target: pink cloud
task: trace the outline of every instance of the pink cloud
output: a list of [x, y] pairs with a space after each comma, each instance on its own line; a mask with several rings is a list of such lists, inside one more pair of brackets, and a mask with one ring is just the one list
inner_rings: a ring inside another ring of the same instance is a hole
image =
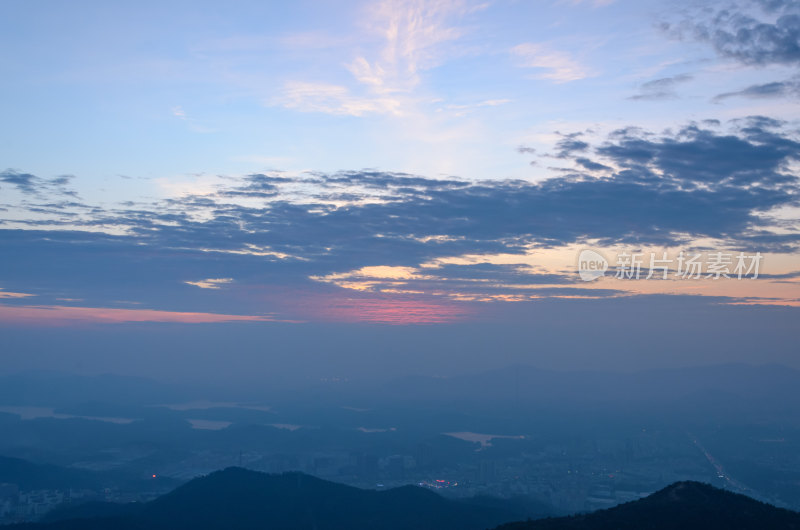
[[419, 296], [391, 293], [370, 293], [354, 292], [340, 288], [300, 289], [277, 285], [250, 285], [248, 289], [240, 294], [247, 305], [253, 305], [278, 308], [281, 315], [296, 322], [322, 322], [367, 323], [406, 325], [407, 324], [438, 324], [462, 321], [474, 318], [477, 312], [475, 304], [452, 300], [445, 297]]
[[67, 325], [73, 323], [117, 323], [140, 322], [189, 323], [212, 323], [246, 321], [274, 321], [273, 317], [262, 315], [235, 315], [197, 312], [181, 312], [145, 309], [128, 309], [93, 307], [84, 307], [49, 305], [14, 305], [0, 304], [0, 323], [54, 326]]
[[435, 324], [459, 321], [468, 317], [473, 312], [463, 304], [413, 299], [403, 299], [381, 298], [374, 299], [362, 298], [341, 298], [337, 299], [320, 300], [313, 312], [317, 320], [340, 322], [368, 322], [400, 325], [409, 324]]

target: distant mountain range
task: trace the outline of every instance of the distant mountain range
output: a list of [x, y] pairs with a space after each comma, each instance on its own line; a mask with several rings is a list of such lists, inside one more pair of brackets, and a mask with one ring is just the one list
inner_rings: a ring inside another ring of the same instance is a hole
[[108, 487], [120, 487], [136, 491], [146, 489], [150, 490], [157, 486], [158, 491], [168, 491], [178, 485], [180, 481], [167, 477], [159, 477], [157, 483], [151, 479], [145, 479], [133, 474], [117, 471], [107, 471], [101, 472], [64, 467], [50, 464], [38, 464], [22, 459], [4, 456], [0, 456], [0, 484], [5, 483], [15, 484], [22, 490], [53, 490], [86, 489], [98, 491]]
[[514, 507], [497, 501], [474, 499], [467, 501], [448, 500], [429, 490], [408, 486], [382, 491], [365, 490], [321, 480], [301, 473], [270, 475], [237, 468], [229, 468], [194, 480], [151, 502], [125, 505], [89, 504], [55, 512], [45, 521], [33, 524], [10, 526], [9, 529], [88, 530], [113, 528], [121, 530], [146, 529], [225, 529], [240, 530], [262, 528], [291, 529], [480, 529], [497, 527], [502, 530], [552, 530], [556, 529], [607, 530], [664, 530], [669, 529], [692, 530], [729, 530], [800, 529], [800, 513], [779, 509], [743, 496], [694, 482], [676, 483], [644, 499], [586, 515], [502, 524], [506, 521], [523, 518]]
[[[311, 383], [303, 389], [303, 395], [326, 402], [367, 405], [419, 401], [443, 403], [535, 403], [541, 406], [569, 404], [636, 402], [714, 401], [726, 402], [730, 398], [745, 398], [751, 402], [784, 403], [788, 408], [800, 404], [800, 371], [779, 365], [722, 364], [672, 369], [650, 370], [627, 373], [596, 371], [554, 371], [522, 365], [477, 373], [448, 377], [408, 376], [386, 381], [353, 381], [346, 383]], [[198, 400], [293, 402], [297, 400], [297, 388], [286, 394], [262, 388], [262, 395], [257, 395], [252, 389], [169, 385], [144, 378], [113, 375], [83, 376], [54, 372], [25, 372], [0, 377], [0, 405], [33, 405], [63, 408], [92, 402], [142, 406]]]
[[522, 365], [473, 374], [450, 377], [430, 377], [420, 376], [397, 379], [384, 387], [380, 394], [397, 398], [443, 401], [450, 400], [466, 400], [483, 402], [497, 400], [544, 403], [557, 403], [616, 402], [634, 399], [638, 401], [669, 401], [716, 395], [741, 396], [750, 399], [763, 399], [800, 402], [800, 371], [779, 365], [755, 365], [730, 363], [726, 364], [669, 369], [649, 370], [626, 373], [595, 371], [553, 371]]
[[101, 481], [98, 474], [87, 470], [73, 469], [47, 464], [36, 464], [23, 459], [0, 456], [0, 483], [8, 483], [17, 484], [22, 490], [84, 488], [99, 489], [105, 486]]
[[161, 403], [169, 403], [183, 398], [182, 390], [147, 378], [108, 374], [93, 376], [77, 375], [53, 371], [29, 371], [11, 375], [0, 376], [0, 405], [16, 405], [60, 407], [95, 401], [109, 402], [119, 404], [154, 405]]

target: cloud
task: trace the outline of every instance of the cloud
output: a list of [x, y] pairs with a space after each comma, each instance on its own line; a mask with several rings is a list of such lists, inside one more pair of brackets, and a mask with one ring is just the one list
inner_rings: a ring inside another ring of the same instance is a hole
[[285, 84], [282, 95], [272, 100], [272, 104], [280, 105], [286, 108], [307, 112], [316, 112], [337, 115], [347, 115], [359, 117], [369, 114], [386, 114], [399, 115], [401, 111], [401, 101], [395, 97], [357, 96], [352, 94], [349, 89], [343, 86], [323, 83], [293, 81]]
[[187, 117], [185, 112], [181, 106], [174, 106], [176, 107], [172, 107], [171, 111], [172, 115], [180, 119], [185, 120], [186, 120]]
[[[454, 301], [520, 300], [535, 297], [619, 296], [617, 287], [591, 293], [575, 282], [574, 271], [530, 269], [532, 253], [538, 249], [566, 249], [590, 241], [599, 246], [669, 247], [714, 244], [751, 251], [795, 253], [800, 249], [800, 225], [797, 218], [800, 139], [791, 125], [763, 116], [721, 123], [711, 122], [690, 123], [676, 129], [657, 132], [628, 127], [599, 138], [589, 133], [560, 134], [554, 156], [573, 166], [543, 181], [434, 178], [372, 170], [290, 174], [275, 172], [220, 178], [199, 193], [186, 193], [178, 198], [111, 206], [65, 206], [56, 210], [21, 216], [15, 223], [27, 230], [0, 230], [0, 245], [16, 258], [14, 267], [0, 262], [0, 278], [16, 286], [36, 285], [38, 293], [90, 300], [156, 300], [161, 310], [258, 313], [291, 305], [295, 290], [333, 293], [358, 292], [366, 296], [400, 296], [422, 304], [429, 295]], [[246, 288], [225, 290], [224, 296], [209, 297], [194, 289], [178, 288], [187, 283], [187, 269], [196, 277], [188, 283], [204, 289], [219, 287], [230, 277]], [[481, 256], [475, 260], [451, 261], [462, 256]]]
[[228, 284], [234, 281], [232, 278], [220, 278], [214, 279], [210, 278], [205, 280], [195, 281], [185, 281], [184, 283], [198, 287], [204, 289], [220, 289], [222, 285]]
[[536, 75], [537, 78], [549, 80], [559, 83], [574, 81], [589, 77], [594, 74], [586, 67], [573, 58], [569, 53], [553, 49], [544, 43], [525, 43], [512, 47], [511, 54], [519, 58], [519, 67], [539, 69], [544, 71]]
[[75, 177], [72, 175], [62, 175], [49, 179], [41, 178], [32, 174], [19, 172], [11, 169], [6, 169], [0, 173], [0, 183], [10, 184], [16, 187], [18, 191], [30, 196], [65, 195], [77, 197], [77, 192], [66, 187]]
[[263, 198], [272, 197], [278, 195], [278, 189], [274, 182], [280, 181], [278, 177], [264, 175], [262, 174], [252, 174], [244, 177], [241, 185], [232, 187], [219, 192], [219, 196], [234, 197], [240, 197]]
[[365, 322], [396, 325], [423, 324], [438, 324], [454, 322], [469, 318], [474, 312], [471, 308], [462, 304], [428, 298], [418, 299], [392, 295], [369, 298], [353, 297], [316, 297], [311, 313], [315, 319], [330, 322]]
[[628, 99], [635, 100], [660, 100], [677, 98], [675, 87], [694, 78], [690, 75], [686, 74], [675, 75], [675, 76], [657, 79], [644, 83], [640, 87], [640, 93], [629, 97]]
[[75, 175], [61, 175], [50, 180], [50, 183], [55, 186], [65, 186], [75, 179]]
[[476, 103], [456, 104], [448, 104], [443, 106], [439, 110], [443, 109], [453, 111], [455, 116], [463, 116], [473, 110], [484, 107], [494, 107], [507, 104], [512, 101], [508, 99], [492, 99], [475, 102]]
[[705, 10], [677, 23], [662, 23], [663, 29], [678, 37], [709, 43], [720, 56], [748, 65], [764, 66], [773, 64], [794, 65], [800, 63], [800, 8], [795, 0], [763, 0], [755, 3], [761, 8], [761, 13], [747, 12], [734, 4], [727, 4], [712, 10]]
[[[726, 130], [693, 123], [676, 130], [657, 133], [631, 128], [617, 130], [600, 143], [591, 143], [574, 133], [561, 136], [555, 156], [575, 162], [577, 169], [541, 182], [437, 179], [379, 171], [345, 171], [331, 174], [309, 173], [292, 176], [275, 172], [224, 179], [201, 195], [187, 194], [178, 199], [132, 208], [98, 209], [75, 220], [51, 220], [47, 222], [83, 229], [115, 226], [124, 228], [132, 239], [147, 245], [258, 256], [271, 255], [276, 259], [305, 260], [313, 267], [340, 262], [340, 271], [375, 265], [417, 265], [421, 260], [470, 248], [481, 251], [518, 250], [534, 243], [570, 243], [585, 238], [606, 238], [618, 241], [666, 241], [676, 233], [705, 237], [741, 238], [770, 223], [759, 214], [780, 206], [797, 205], [797, 177], [790, 167], [800, 157], [800, 144], [789, 126], [767, 118], [756, 117], [731, 122]], [[259, 203], [239, 203], [240, 198], [257, 198]]]
[[329, 277], [333, 279], [338, 279], [350, 277], [354, 277], [374, 279], [395, 280], [408, 280], [420, 277], [416, 269], [411, 267], [383, 266], [371, 266], [369, 267], [363, 267], [344, 276], [340, 275], [333, 275]]
[[784, 81], [780, 81], [761, 84], [752, 85], [738, 91], [723, 93], [714, 97], [712, 101], [719, 102], [731, 98], [738, 97], [742, 97], [754, 99], [775, 98], [796, 98], [800, 97], [800, 76], [796, 76]]
[[573, 154], [588, 151], [590, 144], [579, 139], [584, 133], [578, 132], [579, 133], [561, 134], [559, 133], [562, 138], [555, 144], [558, 151], [554, 156], [557, 158], [570, 158]]
[[377, 56], [371, 60], [362, 55], [355, 58], [348, 68], [359, 82], [383, 91], [409, 90], [419, 83], [419, 73], [439, 65], [447, 53], [442, 46], [457, 40], [464, 35], [465, 30], [455, 25], [453, 20], [486, 8], [486, 4], [478, 4], [462, 0], [385, 0], [372, 5], [366, 24], [370, 32], [383, 38], [383, 46]]
[[262, 322], [275, 320], [269, 316], [255, 315], [237, 315], [193, 312], [182, 312], [141, 309], [122, 309], [103, 307], [85, 307], [46, 305], [12, 305], [0, 304], [0, 322], [5, 324], [66, 325], [76, 323], [96, 323], [113, 324], [139, 322], [185, 323], [190, 324], [232, 322]]
[[[345, 66], [353, 82], [348, 84], [295, 80], [285, 83], [279, 96], [271, 100], [270, 104], [301, 111], [360, 117], [372, 114], [384, 114], [396, 116], [413, 113], [420, 103], [412, 96], [421, 81], [421, 73], [437, 66], [448, 56], [460, 52], [446, 47], [461, 38], [465, 30], [455, 25], [455, 20], [485, 8], [487, 4], [476, 4], [463, 0], [385, 0], [369, 5], [362, 25], [365, 29], [364, 41], [375, 40], [372, 54], [359, 49]], [[497, 99], [484, 102], [476, 105], [496, 105], [505, 101]]]
[[36, 193], [40, 179], [30, 174], [17, 172], [9, 169], [0, 173], [0, 182], [10, 184], [16, 187], [20, 191], [27, 194], [32, 194]]
[[595, 161], [589, 159], [584, 157], [577, 157], [573, 160], [583, 169], [594, 172], [598, 171], [611, 170], [611, 167], [605, 165]]
[[737, 189], [755, 191], [760, 189], [767, 193], [778, 189], [790, 194], [797, 183], [797, 178], [789, 169], [789, 164], [800, 157], [800, 143], [784, 134], [780, 129], [782, 124], [759, 116], [738, 122], [738, 133], [723, 134], [694, 125], [687, 126], [674, 133], [652, 137], [635, 130], [626, 129], [615, 132], [611, 141], [597, 149], [598, 153], [627, 168], [620, 176], [634, 181], [651, 182], [655, 185], [680, 182], [684, 187], [700, 189], [710, 186], [709, 190], [720, 190], [730, 186]]
[[201, 123], [196, 119], [188, 115], [187, 113], [181, 105], [171, 107], [170, 112], [172, 116], [186, 123], [188, 129], [193, 132], [206, 134], [216, 132], [214, 128], [208, 126]]
[[[314, 280], [357, 292], [368, 293], [427, 296], [434, 295], [439, 297], [463, 302], [516, 301], [530, 300], [542, 297], [581, 296], [611, 296], [623, 293], [616, 290], [600, 290], [579, 281], [576, 274], [545, 272], [518, 263], [510, 264], [489, 263], [491, 257], [476, 257], [474, 262], [442, 262], [432, 261], [416, 267], [396, 267], [390, 266], [368, 267], [346, 272], [313, 277]], [[520, 262], [529, 258], [519, 257]]]
[[0, 299], [14, 299], [30, 297], [35, 296], [34, 294], [15, 292], [4, 291], [1, 287], [0, 290]]

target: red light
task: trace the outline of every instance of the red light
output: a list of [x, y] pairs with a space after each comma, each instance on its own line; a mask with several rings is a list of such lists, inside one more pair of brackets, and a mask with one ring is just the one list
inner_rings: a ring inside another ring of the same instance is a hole
[[156, 478], [156, 474], [154, 474], [153, 473], [152, 478]]

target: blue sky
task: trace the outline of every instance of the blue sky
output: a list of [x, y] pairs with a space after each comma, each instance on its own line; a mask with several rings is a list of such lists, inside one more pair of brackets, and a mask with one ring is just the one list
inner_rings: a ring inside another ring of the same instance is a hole
[[700, 10], [681, 3], [645, 2], [341, 2], [237, 2], [227, 10], [213, 2], [112, 4], [101, 2], [10, 2], [3, 3], [3, 114], [14, 126], [4, 131], [1, 154], [13, 168], [43, 176], [75, 174], [84, 193], [107, 187], [107, 199], [127, 198], [131, 192], [161, 194], [166, 191], [154, 183], [121, 184], [118, 176], [193, 181], [192, 175], [236, 175], [269, 169], [331, 171], [371, 168], [430, 176], [457, 175], [466, 178], [543, 178], [549, 174], [514, 151], [521, 144], [547, 149], [553, 133], [608, 129], [633, 124], [657, 131], [689, 120], [726, 119], [759, 113], [796, 119], [796, 106], [784, 101], [732, 97], [718, 102], [713, 97], [771, 81], [783, 81], [795, 74], [796, 62], [750, 66], [719, 55], [713, 47], [659, 26], [667, 22], [679, 26]]
[[[755, 361], [740, 336], [718, 324], [733, 310], [738, 322], [774, 311], [772, 344], [792, 344], [800, 296], [798, 172], [800, 165], [800, 3], [793, 1], [712, 2], [395, 0], [380, 2], [137, 2], [33, 2], [8, 0], [0, 8], [0, 240], [5, 256], [0, 269], [0, 325], [11, 327], [21, 350], [38, 351], [36, 329], [77, 327], [90, 336], [101, 326], [207, 326], [223, 337], [231, 325], [302, 330], [314, 325], [447, 325], [469, 322], [501, 326], [513, 343], [511, 361], [535, 361], [523, 347], [530, 319], [554, 302], [580, 313], [589, 307], [684, 308], [715, 321], [708, 336], [676, 315], [663, 326], [690, 325], [689, 337], [723, 341], [734, 359]], [[608, 276], [588, 284], [577, 278], [576, 259], [582, 248], [598, 249], [612, 262], [621, 253], [763, 255], [761, 277], [755, 280], [629, 281]], [[542, 344], [558, 344], [552, 322], [542, 328]], [[608, 330], [599, 324], [586, 330], [608, 345]], [[792, 361], [774, 347], [765, 360]]]

